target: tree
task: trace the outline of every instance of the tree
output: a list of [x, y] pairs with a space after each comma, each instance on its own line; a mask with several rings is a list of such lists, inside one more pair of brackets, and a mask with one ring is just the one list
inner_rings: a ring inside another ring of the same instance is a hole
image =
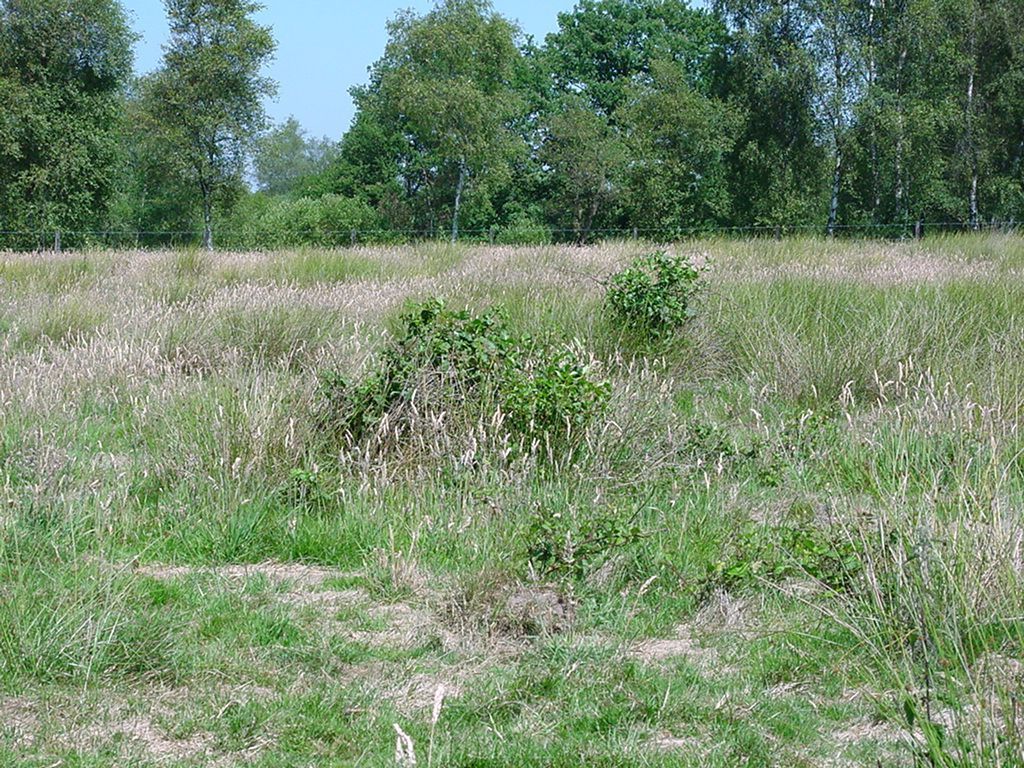
[[334, 194], [363, 200], [378, 211], [389, 226], [395, 229], [410, 229], [416, 226], [415, 216], [410, 213], [416, 204], [415, 177], [407, 172], [413, 159], [410, 141], [398, 124], [383, 113], [378, 92], [370, 88], [354, 88], [352, 92], [356, 105], [356, 113], [351, 126], [342, 138], [334, 157], [322, 171], [305, 179], [298, 189], [302, 195], [312, 197]]
[[559, 111], [550, 116], [545, 133], [546, 137], [541, 153], [542, 160], [549, 171], [551, 182], [550, 202], [556, 210], [560, 225], [571, 225], [577, 243], [586, 243], [599, 211], [616, 199], [620, 191], [618, 182], [625, 165], [625, 150], [619, 137], [606, 118], [592, 110], [578, 98], [566, 97]]
[[725, 214], [728, 206], [720, 148], [729, 144], [728, 109], [709, 98], [726, 34], [724, 24], [715, 15], [674, 0], [581, 0], [571, 12], [558, 15], [559, 30], [547, 37], [540, 59], [547, 64], [555, 93], [549, 103], [540, 155], [549, 172], [549, 189], [560, 212], [568, 215], [577, 241], [587, 240], [597, 215], [612, 213], [612, 202], [620, 204], [628, 225], [680, 231], [699, 219], [705, 224]]
[[987, 16], [981, 73], [986, 111], [981, 123], [986, 149], [985, 158], [989, 181], [981, 189], [981, 204], [998, 221], [1014, 224], [1024, 216], [1024, 28], [1019, 19], [1019, 4], [1013, 0], [998, 0], [992, 4]]
[[4, 228], [43, 231], [92, 229], [102, 224], [115, 186], [124, 91], [132, 70], [131, 47], [133, 38], [120, 5], [113, 0], [0, 0], [0, 218]]
[[288, 194], [297, 189], [307, 177], [322, 172], [331, 162], [336, 152], [334, 143], [325, 138], [319, 139], [308, 137], [295, 118], [291, 117], [258, 140], [254, 157], [254, 167], [256, 179], [260, 191], [275, 195]]
[[403, 135], [405, 146], [397, 163], [408, 194], [426, 197], [430, 222], [435, 221], [436, 192], [451, 201], [451, 239], [457, 240], [461, 209], [469, 186], [505, 177], [517, 143], [508, 127], [518, 110], [516, 93], [511, 85], [520, 54], [516, 44], [518, 29], [510, 22], [497, 14], [485, 0], [444, 0], [422, 18], [405, 11], [388, 24], [389, 40], [383, 57], [372, 67], [370, 84], [353, 92], [358, 104], [371, 105], [380, 122], [391, 127], [384, 132]]
[[[848, 146], [852, 138], [851, 126], [854, 109], [862, 79], [863, 63], [856, 33], [865, 22], [860, 17], [860, 8], [856, 0], [816, 0], [812, 7], [810, 45], [815, 59], [819, 65], [819, 85], [816, 102], [821, 133], [832, 156], [829, 202], [826, 232], [829, 237], [834, 236], [839, 220], [839, 211], [844, 172], [848, 161]], [[867, 21], [870, 25], [872, 5]]]
[[558, 15], [559, 30], [546, 38], [545, 51], [555, 82], [561, 91], [581, 93], [596, 110], [609, 117], [625, 102], [628, 90], [636, 81], [650, 75], [653, 62], [676, 62], [691, 85], [706, 90], [716, 64], [715, 60], [725, 39], [725, 28], [719, 18], [707, 11], [689, 8], [686, 3], [678, 0], [581, 0], [571, 12]]
[[742, 223], [772, 227], [778, 231], [789, 225], [798, 225], [821, 216], [825, 194], [825, 153], [820, 142], [815, 110], [819, 81], [818, 65], [809, 47], [814, 20], [812, 0], [718, 0], [716, 6], [730, 24], [731, 38], [727, 74], [722, 80], [722, 97], [735, 103], [745, 114], [744, 124], [729, 162], [736, 216]]
[[213, 216], [215, 203], [240, 185], [246, 155], [267, 123], [263, 100], [275, 92], [274, 83], [260, 73], [276, 48], [270, 30], [250, 18], [261, 6], [247, 0], [164, 0], [170, 24], [170, 41], [165, 48], [163, 67], [147, 81], [148, 128], [164, 142], [177, 160], [177, 172], [197, 190], [203, 218], [203, 246], [213, 249]]
[[187, 236], [194, 231], [200, 216], [192, 183], [180, 172], [180, 158], [175, 147], [165, 142], [162, 132], [152, 129], [151, 115], [160, 108], [154, 102], [153, 75], [135, 80], [126, 98], [126, 117], [120, 139], [122, 148], [116, 195], [112, 202], [108, 227], [113, 232], [128, 236], [138, 235], [146, 243], [163, 243], [168, 235], [173, 243], [178, 236]]
[[680, 234], [691, 229], [727, 224], [731, 210], [727, 160], [740, 125], [739, 114], [727, 104], [702, 93], [689, 84], [686, 72], [676, 62], [654, 62], [649, 82], [633, 87], [625, 105], [616, 112], [624, 131], [628, 157], [625, 194], [628, 199], [628, 220], [633, 226]]
[[991, 217], [1020, 215], [1020, 207], [1005, 209], [1007, 192], [1020, 183], [1020, 155], [1024, 134], [1024, 37], [1020, 21], [1021, 4], [1012, 0], [965, 0], [948, 8], [950, 37], [956, 49], [956, 76], [954, 82], [959, 85], [961, 111], [957, 128], [956, 151], [951, 162], [950, 181], [957, 197], [966, 202], [968, 227], [978, 230], [986, 213]]

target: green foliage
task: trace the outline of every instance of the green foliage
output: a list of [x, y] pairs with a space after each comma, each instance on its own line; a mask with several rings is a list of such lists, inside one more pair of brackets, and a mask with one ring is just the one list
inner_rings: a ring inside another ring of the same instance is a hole
[[404, 11], [388, 24], [389, 41], [383, 57], [371, 67], [371, 84], [353, 91], [356, 102], [368, 106], [387, 134], [405, 137], [397, 169], [406, 180], [406, 189], [416, 189], [426, 205], [429, 219], [435, 219], [438, 205], [446, 207], [453, 240], [457, 238], [463, 196], [471, 186], [498, 182], [507, 177], [509, 161], [518, 149], [516, 139], [507, 127], [520, 108], [512, 82], [520, 55], [517, 45], [518, 29], [482, 0], [444, 0], [421, 18]]
[[647, 535], [639, 522], [636, 510], [609, 509], [598, 514], [575, 515], [568, 510], [553, 510], [540, 508], [531, 516], [526, 535], [526, 556], [532, 569], [550, 575], [580, 579], [594, 573], [611, 558], [621, 555], [636, 545]]
[[691, 83], [684, 64], [658, 62], [653, 65], [649, 79], [631, 89], [630, 103], [616, 114], [625, 127], [630, 161], [627, 169], [624, 202], [628, 210], [628, 222], [634, 226], [672, 235], [685, 235], [704, 228], [712, 228], [730, 221], [732, 201], [728, 183], [729, 158], [743, 115], [732, 106], [710, 96]]
[[522, 434], [557, 435], [561, 433], [570, 434], [586, 427], [602, 409], [611, 390], [607, 382], [594, 379], [591, 366], [587, 364], [581, 350], [573, 347], [551, 350], [539, 346], [531, 340], [521, 340], [518, 352], [518, 365], [508, 369], [501, 385], [502, 405], [508, 414], [510, 427]]
[[[399, 330], [381, 353], [377, 368], [354, 385], [330, 372], [322, 378], [325, 407], [320, 422], [357, 441], [373, 432], [387, 412], [410, 403], [417, 393], [427, 390], [436, 405], [462, 400], [462, 407], [489, 402], [500, 410], [507, 428], [519, 436], [537, 436], [549, 440], [570, 439], [601, 412], [611, 391], [609, 383], [596, 378], [591, 367], [576, 347], [553, 348], [532, 338], [512, 333], [498, 309], [477, 314], [467, 310], [450, 310], [437, 298], [407, 308], [399, 319]], [[434, 378], [425, 383], [424, 376]]]
[[552, 242], [552, 233], [550, 228], [542, 222], [532, 219], [524, 215], [516, 217], [496, 232], [495, 243], [505, 245], [543, 245]]
[[214, 205], [227, 193], [240, 186], [246, 157], [267, 120], [262, 100], [274, 93], [275, 84], [260, 73], [276, 47], [270, 28], [257, 24], [251, 17], [262, 7], [248, 0], [165, 0], [171, 32], [161, 69], [144, 80], [145, 127], [169, 149], [173, 175], [191, 186], [201, 206], [204, 226], [204, 246], [212, 249]]
[[864, 553], [862, 548], [842, 535], [830, 536], [828, 531], [812, 520], [795, 519], [775, 526], [745, 525], [730, 541], [723, 558], [717, 564], [705, 583], [705, 587], [721, 587], [732, 590], [756, 587], [761, 581], [780, 583], [788, 578], [810, 578], [832, 589], [841, 590], [855, 588], [864, 566]]
[[294, 117], [289, 117], [286, 121], [261, 137], [256, 144], [253, 160], [254, 170], [259, 189], [272, 195], [293, 193], [305, 178], [323, 171], [335, 156], [335, 146], [327, 139], [309, 138]]
[[351, 231], [358, 231], [361, 243], [383, 239], [375, 234], [380, 227], [379, 216], [362, 200], [330, 194], [314, 199], [306, 198], [273, 198], [257, 193], [242, 200], [225, 222], [226, 230], [222, 239], [225, 244], [235, 248], [280, 248], [304, 245], [327, 247], [346, 246], [352, 244]]
[[727, 63], [723, 87], [727, 95], [744, 110], [745, 117], [729, 163], [732, 180], [732, 195], [738, 220], [748, 225], [775, 226], [808, 222], [823, 217], [828, 183], [828, 166], [824, 148], [818, 141], [814, 109], [818, 85], [818, 65], [807, 44], [814, 28], [812, 3], [798, 3], [791, 8], [780, 3], [743, 0], [724, 0], [718, 4], [727, 20], [734, 25], [731, 56]]
[[541, 162], [549, 169], [550, 179], [549, 203], [553, 212], [553, 218], [560, 227], [572, 229], [574, 241], [581, 243], [588, 241], [595, 223], [601, 223], [601, 215], [615, 202], [620, 191], [619, 181], [626, 162], [626, 153], [620, 136], [606, 117], [589, 109], [579, 96], [571, 95], [563, 98], [559, 106], [546, 116], [544, 128], [545, 140], [540, 151]]
[[[123, 113], [121, 95], [131, 74], [132, 33], [121, 5], [113, 0], [5, 0], [0, 3], [0, 230], [45, 231], [49, 240], [55, 229], [71, 230], [101, 227], [116, 186]], [[6, 246], [36, 247], [36, 240], [6, 242]]]
[[[718, 0], [704, 9], [664, 0], [583, 0], [558, 17], [558, 28], [541, 43], [533, 42], [486, 0], [442, 0], [425, 13], [401, 12], [387, 24], [388, 44], [363, 85], [351, 90], [357, 113], [339, 144], [308, 137], [294, 117], [268, 133], [263, 103], [275, 86], [262, 72], [275, 47], [271, 31], [254, 20], [260, 6], [250, 0], [166, 0], [171, 36], [161, 69], [131, 82], [131, 31], [116, 0], [3, 0], [0, 4], [0, 230], [5, 248], [39, 248], [62, 229], [64, 244], [189, 245], [201, 229], [206, 247], [247, 191], [245, 169], [252, 166], [260, 190], [270, 195], [359, 200], [361, 209], [329, 214], [330, 222], [389, 232], [388, 241], [466, 232], [470, 240], [533, 245], [553, 239], [579, 242], [639, 229], [662, 241], [723, 227], [775, 235], [813, 230], [907, 236], [936, 221], [944, 229], [1013, 228], [1024, 218], [1024, 36], [1016, 0], [933, 1], [865, 4], [854, 0]], [[226, 246], [342, 245], [324, 234], [322, 213], [303, 209], [282, 213], [284, 220], [228, 233]]]
[[660, 61], [677, 61], [685, 66], [687, 79], [694, 84], [707, 85], [712, 63], [710, 54], [725, 38], [725, 27], [716, 14], [681, 3], [667, 3], [660, 0], [580, 0], [572, 11], [558, 14], [558, 31], [548, 36], [545, 47], [558, 85], [562, 90], [582, 93], [598, 112], [609, 115], [627, 102], [631, 85], [649, 75], [653, 64]]
[[661, 337], [676, 331], [694, 315], [692, 300], [699, 287], [700, 271], [687, 260], [659, 251], [637, 258], [625, 269], [612, 277], [608, 283], [606, 301], [613, 315], [631, 328], [653, 337]]

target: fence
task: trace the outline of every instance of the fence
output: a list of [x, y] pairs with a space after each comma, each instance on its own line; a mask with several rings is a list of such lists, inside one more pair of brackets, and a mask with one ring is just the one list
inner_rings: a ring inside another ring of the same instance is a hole
[[[642, 240], [656, 242], [671, 242], [705, 238], [779, 238], [795, 236], [826, 235], [826, 228], [819, 223], [711, 227], [605, 228], [584, 231], [562, 228], [538, 228], [525, 233], [496, 227], [460, 230], [457, 239], [459, 243], [525, 245], [591, 243], [609, 240]], [[60, 251], [64, 249], [102, 248], [113, 249], [157, 249], [198, 247], [202, 241], [201, 232], [191, 230], [169, 231], [0, 231], [0, 251]], [[449, 242], [451, 233], [441, 230], [385, 229], [353, 230], [340, 231], [311, 231], [273, 242], [258, 242], [249, 232], [215, 231], [215, 245], [223, 250], [272, 250], [281, 248], [309, 246], [335, 248], [426, 242]], [[900, 240], [916, 239], [935, 234], [983, 232], [1016, 233], [1021, 230], [1017, 222], [990, 222], [974, 227], [964, 222], [913, 222], [902, 224], [856, 224], [836, 225], [833, 230], [836, 237]]]

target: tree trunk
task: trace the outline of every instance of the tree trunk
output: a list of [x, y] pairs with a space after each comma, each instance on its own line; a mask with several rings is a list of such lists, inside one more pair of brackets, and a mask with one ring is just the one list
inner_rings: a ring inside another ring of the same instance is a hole
[[212, 203], [210, 194], [204, 192], [203, 207], [204, 228], [203, 239], [203, 248], [208, 251], [214, 251], [212, 220]]
[[971, 29], [969, 35], [970, 70], [968, 74], [965, 122], [965, 138], [970, 155], [971, 169], [971, 177], [968, 196], [969, 212], [969, 226], [972, 231], [977, 231], [980, 227], [978, 207], [978, 151], [974, 128], [975, 94], [975, 83], [977, 64], [977, 21], [975, 8], [975, 15], [971, 20]]
[[837, 221], [841, 186], [843, 125], [844, 88], [843, 65], [843, 50], [838, 27], [838, 21], [834, 21], [835, 25], [832, 30], [833, 75], [835, 91], [833, 105], [833, 112], [831, 120], [835, 157], [832, 178], [831, 198], [827, 226], [827, 237], [834, 238]]
[[827, 236], [831, 238], [835, 236], [835, 232], [837, 221], [841, 184], [842, 152], [838, 144], [836, 148], [832, 182], [832, 186], [829, 212], [827, 228]]
[[459, 218], [461, 203], [465, 180], [466, 170], [465, 162], [460, 160], [459, 169], [459, 173], [455, 195], [451, 234], [451, 243], [454, 244], [457, 242], [459, 230]]
[[972, 231], [978, 231], [980, 228], [980, 223], [978, 207], [978, 168], [977, 157], [972, 158], [972, 173], [969, 197], [969, 207], [970, 227]]
[[880, 172], [878, 158], [878, 139], [877, 135], [878, 121], [878, 112], [875, 89], [877, 67], [875, 45], [875, 11], [877, 0], [870, 0], [869, 7], [868, 27], [869, 43], [867, 78], [867, 96], [871, 104], [870, 156], [872, 187], [871, 193], [872, 201], [871, 217], [873, 223], [877, 222], [881, 202], [880, 195]]
[[574, 242], [577, 246], [583, 244], [583, 239], [584, 203], [578, 196], [574, 199], [573, 216], [573, 222], [572, 226], [574, 237]]
[[583, 245], [588, 242], [596, 214], [599, 208], [599, 200], [596, 196], [592, 201], [587, 213], [582, 232], [581, 232], [578, 244]]
[[908, 52], [905, 46], [900, 53], [897, 70], [897, 91], [896, 95], [897, 109], [897, 131], [894, 162], [895, 166], [895, 216], [905, 227], [908, 221], [909, 205], [907, 205], [906, 184], [903, 159], [905, 136], [903, 93], [903, 71]]
[[977, 231], [980, 227], [978, 207], [978, 156], [973, 127], [975, 84], [975, 73], [973, 63], [968, 77], [966, 125], [967, 141], [971, 158], [971, 177], [969, 193], [969, 226], [972, 231]]

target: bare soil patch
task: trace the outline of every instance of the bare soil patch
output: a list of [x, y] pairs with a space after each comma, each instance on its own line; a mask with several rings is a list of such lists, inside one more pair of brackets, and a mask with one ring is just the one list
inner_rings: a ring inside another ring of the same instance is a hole
[[295, 587], [314, 588], [321, 586], [329, 579], [353, 575], [334, 569], [325, 567], [290, 563], [266, 562], [258, 564], [229, 565], [213, 567], [174, 566], [153, 564], [141, 565], [135, 569], [139, 574], [162, 580], [168, 580], [198, 575], [210, 575], [232, 581], [242, 581], [257, 577], [264, 577], [276, 583], [287, 583]]
[[6, 734], [16, 746], [24, 746], [29, 745], [34, 741], [40, 725], [39, 719], [33, 702], [21, 697], [5, 698], [0, 698], [0, 734]]
[[692, 635], [689, 626], [685, 625], [676, 626], [675, 637], [645, 640], [635, 644], [628, 650], [628, 655], [645, 663], [655, 663], [683, 659], [703, 669], [715, 665], [719, 659], [717, 650], [702, 646]]

